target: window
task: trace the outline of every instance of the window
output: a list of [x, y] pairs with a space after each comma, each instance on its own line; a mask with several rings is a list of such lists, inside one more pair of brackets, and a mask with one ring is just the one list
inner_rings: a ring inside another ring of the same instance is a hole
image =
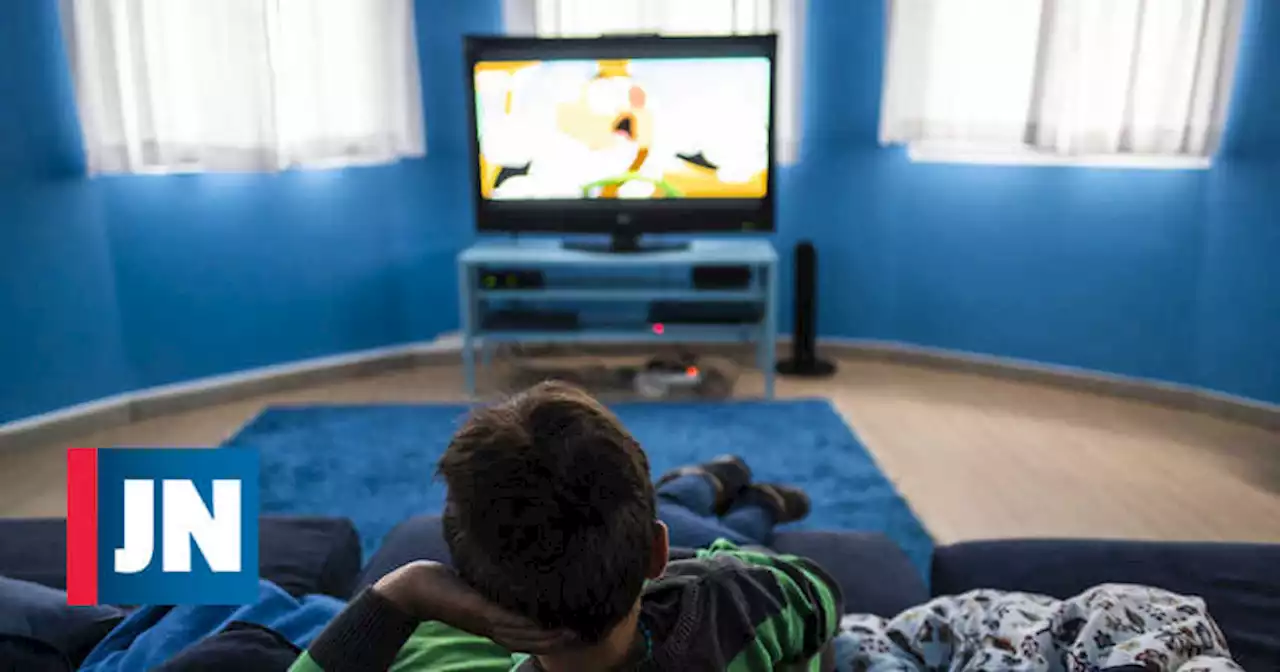
[[296, 167], [382, 163], [424, 153], [424, 138], [412, 0], [64, 0], [64, 17], [90, 173], [134, 173], [208, 171], [273, 171]]
[[800, 138], [799, 111], [802, 66], [801, 62], [805, 0], [505, 0], [504, 9], [508, 33], [549, 37], [587, 37], [608, 34], [717, 35], [778, 33], [778, 74], [775, 117], [775, 160], [783, 164], [793, 163], [797, 156]]
[[914, 157], [1005, 162], [1085, 163], [1186, 166], [1206, 166], [1217, 146], [1225, 115], [1243, 0], [891, 0], [880, 135], [882, 143], [907, 143]]

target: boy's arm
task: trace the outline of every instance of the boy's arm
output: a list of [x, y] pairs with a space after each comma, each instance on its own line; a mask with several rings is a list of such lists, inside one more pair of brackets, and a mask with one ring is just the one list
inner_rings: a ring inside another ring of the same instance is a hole
[[741, 580], [758, 588], [758, 594], [753, 596], [746, 590], [734, 590], [745, 599], [765, 601], [767, 605], [764, 609], [749, 606], [748, 612], [767, 614], [762, 622], [753, 623], [755, 634], [754, 644], [741, 654], [749, 656], [750, 649], [775, 661], [792, 662], [809, 660], [820, 654], [837, 633], [843, 606], [839, 585], [820, 566], [804, 558], [743, 550], [722, 539], [698, 554], [700, 558], [732, 557], [756, 570], [742, 576]]
[[[504, 651], [542, 652], [562, 647], [574, 641], [572, 634], [562, 630], [552, 631], [543, 630], [530, 620], [507, 612], [488, 602], [458, 578], [452, 570], [437, 563], [421, 561], [408, 564], [389, 574], [358, 596], [333, 620], [291, 668], [291, 672], [342, 672], [346, 670], [384, 670], [390, 667], [421, 623], [430, 621], [448, 625], [440, 632], [468, 633], [484, 640], [490, 640]], [[425, 648], [434, 642], [419, 642]]]
[[363, 591], [326, 627], [312, 644], [290, 668], [290, 672], [342, 672], [346, 670], [385, 670], [390, 668], [402, 648], [419, 624], [420, 620], [401, 609], [372, 588]]

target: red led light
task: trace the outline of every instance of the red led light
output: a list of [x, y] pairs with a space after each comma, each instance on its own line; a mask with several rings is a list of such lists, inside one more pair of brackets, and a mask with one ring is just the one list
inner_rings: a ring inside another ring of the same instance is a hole
[[692, 378], [697, 377], [699, 372], [698, 368], [694, 366], [691, 366], [686, 369], [686, 376]]
[[662, 335], [665, 329], [663, 323], [656, 323], [652, 325], [652, 330], [654, 334], [658, 335]]

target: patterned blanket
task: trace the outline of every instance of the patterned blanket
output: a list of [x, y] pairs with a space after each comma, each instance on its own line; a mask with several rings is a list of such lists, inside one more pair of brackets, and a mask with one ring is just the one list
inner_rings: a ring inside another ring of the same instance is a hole
[[1240, 671], [1240, 667], [1232, 661], [1224, 636], [1208, 614], [1203, 600], [1154, 588], [1108, 583], [1066, 600], [1021, 593], [979, 590], [953, 597], [941, 597], [889, 619], [865, 615], [845, 615], [837, 645], [840, 669], [860, 672], [1013, 670], [1031, 672], [1138, 671], [1197, 672]]

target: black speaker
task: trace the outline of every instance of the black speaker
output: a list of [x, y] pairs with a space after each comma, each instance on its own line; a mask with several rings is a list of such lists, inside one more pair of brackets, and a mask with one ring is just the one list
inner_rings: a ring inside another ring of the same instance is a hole
[[815, 246], [807, 240], [796, 245], [794, 255], [794, 321], [791, 359], [778, 362], [777, 369], [780, 374], [808, 377], [823, 377], [832, 375], [836, 370], [834, 362], [817, 358], [816, 349], [816, 285], [817, 263]]

